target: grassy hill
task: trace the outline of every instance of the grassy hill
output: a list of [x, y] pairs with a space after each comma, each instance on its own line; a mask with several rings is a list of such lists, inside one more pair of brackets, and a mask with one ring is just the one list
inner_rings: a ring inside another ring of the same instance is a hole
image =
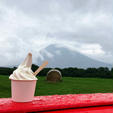
[[[111, 79], [94, 78], [83, 78], [67, 77], [63, 77], [63, 81], [58, 83], [51, 83], [46, 81], [45, 78], [46, 77], [38, 77], [37, 85], [36, 89], [35, 96], [40, 95], [46, 95], [63, 94], [72, 94], [89, 93], [108, 93], [113, 92], [113, 80]], [[11, 97], [11, 92], [10, 81], [7, 76], [0, 75], [0, 98]]]

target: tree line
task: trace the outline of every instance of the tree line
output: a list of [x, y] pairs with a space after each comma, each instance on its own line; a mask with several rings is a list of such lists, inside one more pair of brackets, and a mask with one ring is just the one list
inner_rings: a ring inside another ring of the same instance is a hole
[[[62, 68], [64, 69], [59, 68], [55, 68], [58, 69], [62, 74], [62, 76], [69, 77], [89, 77], [104, 78], [112, 78], [113, 76], [113, 68], [111, 69], [110, 69], [106, 67], [92, 68], [88, 68], [86, 69], [73, 67], [69, 67], [67, 68]], [[0, 75], [8, 75], [8, 76], [17, 68], [15, 67], [11, 68], [7, 67], [0, 67]], [[39, 74], [39, 76], [46, 76], [49, 70], [53, 69], [51, 68], [44, 68]], [[37, 65], [33, 64], [32, 66], [32, 70], [35, 71], [38, 67]]]

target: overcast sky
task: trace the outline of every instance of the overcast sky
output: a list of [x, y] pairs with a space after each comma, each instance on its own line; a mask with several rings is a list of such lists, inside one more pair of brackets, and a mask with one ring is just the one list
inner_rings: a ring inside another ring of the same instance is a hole
[[[41, 52], [43, 50], [45, 51], [47, 47], [53, 44], [60, 47], [64, 47], [74, 52], [79, 52], [91, 58], [111, 64], [113, 64], [113, 17], [112, 13], [113, 9], [113, 0], [0, 0], [0, 66], [5, 66], [16, 65], [21, 62], [28, 52], [33, 52], [33, 62], [35, 63], [38, 57], [42, 57]], [[48, 51], [45, 52], [49, 56]]]

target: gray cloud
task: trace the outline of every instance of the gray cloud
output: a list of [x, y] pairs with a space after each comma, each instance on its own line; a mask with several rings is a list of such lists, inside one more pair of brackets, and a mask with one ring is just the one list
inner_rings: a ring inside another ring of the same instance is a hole
[[35, 63], [37, 59], [37, 56], [43, 59], [40, 51], [42, 50], [51, 58], [52, 54], [45, 50], [49, 45], [54, 44], [58, 46], [67, 48], [72, 51], [77, 51], [81, 53], [94, 59], [113, 64], [113, 51], [112, 53], [113, 48], [112, 44], [113, 40], [112, 36], [113, 32], [112, 21], [112, 9], [113, 0], [84, 0], [86, 1], [80, 0], [52, 0], [24, 0], [20, 1], [16, 0], [3, 0], [5, 1], [0, 1], [1, 5], [0, 6], [0, 42], [1, 60], [0, 58], [1, 66], [5, 66], [13, 64], [18, 64], [25, 56], [30, 50], [33, 54]]

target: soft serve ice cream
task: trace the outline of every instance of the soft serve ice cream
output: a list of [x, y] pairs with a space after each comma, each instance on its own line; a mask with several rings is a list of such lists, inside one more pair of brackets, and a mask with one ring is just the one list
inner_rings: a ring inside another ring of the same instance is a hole
[[36, 76], [48, 63], [47, 61], [45, 62], [34, 72], [31, 70], [32, 60], [32, 55], [33, 54], [29, 53], [22, 64], [20, 64], [16, 70], [11, 74], [9, 78], [11, 81], [11, 88], [12, 100], [16, 102], [28, 102], [33, 100], [36, 86], [37, 80], [38, 80]]
[[9, 79], [14, 80], [37, 80], [37, 78], [38, 77], [34, 76], [32, 69], [31, 71], [32, 59], [32, 55], [33, 54], [29, 53], [22, 64], [20, 64], [16, 70], [10, 75]]
[[16, 102], [28, 102], [33, 100], [36, 86], [37, 79], [32, 70], [31, 71], [32, 59], [32, 55], [33, 54], [29, 53], [22, 64], [20, 64], [16, 70], [11, 74], [9, 78], [11, 81], [11, 88], [12, 100]]
[[14, 74], [11, 74], [9, 78], [13, 80], [37, 80], [36, 76], [34, 76], [32, 71], [31, 68], [32, 67], [28, 67], [25, 65], [21, 65], [12, 73]]

